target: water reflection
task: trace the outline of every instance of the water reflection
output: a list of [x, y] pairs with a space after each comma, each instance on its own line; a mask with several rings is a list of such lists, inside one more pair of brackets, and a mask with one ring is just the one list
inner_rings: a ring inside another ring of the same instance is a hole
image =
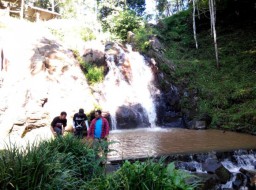
[[109, 140], [116, 142], [110, 145], [110, 149], [116, 150], [109, 153], [108, 158], [110, 160], [128, 159], [137, 158], [141, 158], [164, 155], [182, 153], [194, 153], [214, 151], [229, 151], [239, 149], [256, 149], [256, 136], [249, 135], [232, 132], [225, 132], [218, 130], [198, 130], [176, 129], [148, 128], [147, 129], [127, 130], [116, 130], [111, 132]]

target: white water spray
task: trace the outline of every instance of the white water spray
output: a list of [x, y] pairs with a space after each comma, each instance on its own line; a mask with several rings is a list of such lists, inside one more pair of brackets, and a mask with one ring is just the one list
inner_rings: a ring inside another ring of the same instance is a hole
[[119, 46], [119, 55], [121, 63], [116, 64], [114, 59], [114, 55], [107, 55], [107, 62], [109, 69], [109, 71], [103, 83], [102, 90], [104, 93], [105, 101], [100, 103], [104, 109], [109, 111], [112, 118], [112, 128], [116, 130], [116, 121], [114, 117], [118, 108], [119, 107], [124, 105], [131, 106], [136, 104], [140, 104], [145, 110], [148, 116], [151, 127], [154, 127], [156, 118], [155, 108], [152, 91], [149, 89], [154, 89], [152, 82], [153, 82], [154, 77], [150, 67], [145, 61], [144, 57], [137, 52], [132, 51], [131, 47], [128, 45], [128, 53], [125, 53]]

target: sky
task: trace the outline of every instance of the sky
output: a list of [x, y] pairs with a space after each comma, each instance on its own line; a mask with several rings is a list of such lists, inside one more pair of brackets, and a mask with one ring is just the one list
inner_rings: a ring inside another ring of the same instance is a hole
[[146, 0], [146, 13], [149, 14], [154, 14], [155, 11], [154, 10], [156, 5], [154, 4], [156, 4], [155, 1], [156, 0]]
[[156, 7], [156, 1], [154, 0], [145, 0], [146, 2], [146, 12], [145, 10], [146, 14], [152, 14], [153, 16], [153, 18], [148, 22], [155, 24], [156, 22], [155, 15], [156, 9], [155, 11]]

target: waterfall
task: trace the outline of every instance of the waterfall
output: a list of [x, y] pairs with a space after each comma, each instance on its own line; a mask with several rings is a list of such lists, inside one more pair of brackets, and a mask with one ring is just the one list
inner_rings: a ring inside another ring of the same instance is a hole
[[[256, 152], [254, 151], [237, 150], [233, 152], [231, 156], [230, 155], [225, 158], [218, 160], [221, 165], [225, 167], [231, 174], [230, 178], [226, 183], [222, 184], [220, 184], [216, 183], [215, 189], [237, 189], [241, 190], [244, 189], [248, 189], [250, 181], [248, 177], [250, 172], [255, 175], [256, 163]], [[203, 173], [207, 173], [206, 171], [202, 170], [202, 166], [206, 159], [211, 157], [209, 153], [209, 156], [205, 156], [205, 159], [203, 159], [199, 162], [194, 160], [193, 157], [190, 157], [191, 161], [179, 163], [175, 165], [177, 165], [179, 169], [181, 169], [189, 171], [195, 174], [196, 173], [198, 174]], [[248, 174], [243, 174], [242, 171], [246, 172]], [[240, 187], [235, 187], [238, 186]]]
[[[109, 111], [111, 118], [112, 129], [117, 129], [119, 124], [116, 118], [117, 110], [123, 108], [130, 110], [130, 113], [135, 115], [138, 120], [142, 120], [140, 121], [144, 124], [148, 122], [151, 127], [155, 127], [156, 114], [155, 109], [154, 98], [154, 94], [158, 92], [153, 84], [154, 78], [151, 68], [149, 64], [142, 55], [137, 52], [132, 51], [131, 47], [127, 45], [127, 50], [125, 51], [119, 46], [115, 44], [114, 46], [117, 52], [116, 54], [106, 53], [106, 60], [109, 70], [105, 78], [101, 88], [103, 93], [104, 101], [100, 103], [104, 109]], [[136, 127], [135, 125], [130, 127]]]
[[[237, 177], [237, 174], [240, 173], [241, 168], [250, 171], [254, 171], [256, 168], [256, 153], [248, 153], [248, 154], [241, 151], [236, 151], [233, 156], [233, 161], [232, 161], [228, 159], [224, 160], [222, 163], [231, 173], [232, 171], [232, 177], [230, 181], [225, 184], [221, 185], [222, 190], [223, 189], [228, 188], [233, 188], [232, 186]], [[246, 186], [246, 184], [244, 181], [241, 185]], [[240, 189], [242, 189], [241, 187]]]
[[130, 52], [129, 57], [130, 55], [132, 74], [133, 72], [133, 77], [131, 85], [131, 88], [134, 89], [135, 93], [137, 92], [137, 96], [138, 100], [143, 106], [146, 109], [151, 126], [155, 126], [156, 114], [154, 102], [151, 94], [150, 89], [152, 85], [153, 79], [153, 74], [150, 68], [146, 63], [144, 57], [137, 52], [133, 52], [130, 45], [128, 48]]

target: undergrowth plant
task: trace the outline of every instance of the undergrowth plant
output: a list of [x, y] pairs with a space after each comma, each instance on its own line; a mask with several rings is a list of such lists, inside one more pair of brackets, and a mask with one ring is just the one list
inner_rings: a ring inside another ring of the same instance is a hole
[[42, 189], [71, 189], [77, 186], [81, 186], [86, 181], [103, 174], [103, 169], [101, 166], [101, 162], [106, 158], [102, 157], [99, 157], [97, 151], [89, 147], [80, 140], [68, 134], [67, 136], [53, 139], [49, 141], [45, 141], [37, 145], [37, 144], [28, 145], [26, 149], [19, 149], [15, 146], [11, 146], [0, 153], [0, 189], [25, 189], [29, 190]]
[[149, 190], [175, 189], [184, 190], [191, 190], [198, 186], [198, 181], [195, 177], [191, 182], [187, 181], [194, 176], [179, 170], [175, 169], [173, 162], [168, 165], [164, 164], [163, 159], [159, 161], [148, 160], [144, 162], [138, 162], [132, 163], [128, 161], [123, 162], [125, 163], [115, 173], [107, 174], [105, 170], [106, 157], [108, 152], [108, 142], [100, 142], [91, 146], [89, 142], [74, 137], [70, 134], [63, 137], [58, 137], [54, 139], [29, 145], [25, 148], [21, 149], [14, 145], [8, 147], [0, 152], [0, 189], [7, 190], [17, 189], [36, 190], [61, 189], [69, 190], [76, 189], [93, 190], [91, 189], [104, 190]]
[[109, 179], [112, 188], [117, 190], [121, 188], [122, 189], [147, 190], [149, 189], [154, 190], [161, 190], [170, 189], [174, 190], [178, 189], [187, 190], [192, 190], [198, 185], [196, 180], [191, 184], [187, 183], [186, 179], [187, 180], [193, 176], [189, 174], [180, 170], [175, 169], [174, 163], [171, 163], [166, 166], [162, 160], [155, 162], [153, 160], [149, 160], [145, 162], [141, 162], [137, 161], [133, 163], [126, 161], [118, 171], [112, 175]]

